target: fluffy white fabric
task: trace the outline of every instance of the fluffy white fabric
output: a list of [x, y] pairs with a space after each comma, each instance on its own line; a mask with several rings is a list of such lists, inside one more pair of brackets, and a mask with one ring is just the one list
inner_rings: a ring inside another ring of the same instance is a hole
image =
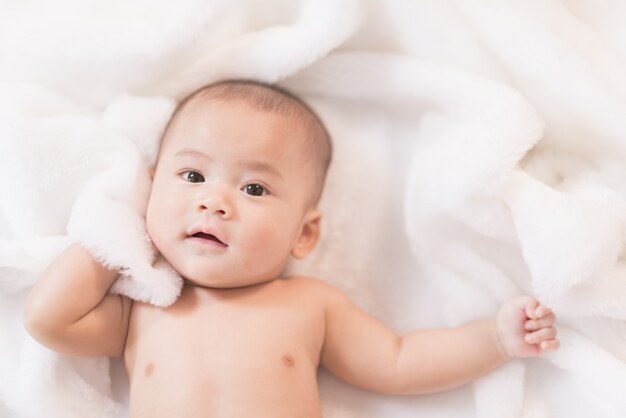
[[345, 290], [360, 306], [402, 333], [417, 327], [454, 325], [493, 314], [502, 301], [521, 292], [537, 295], [558, 312], [562, 350], [538, 359], [513, 361], [488, 376], [456, 390], [429, 396], [386, 397], [354, 389], [321, 371], [320, 383], [324, 414], [329, 418], [350, 417], [623, 417], [626, 413], [623, 389], [626, 385], [626, 261], [623, 253], [626, 230], [626, 76], [626, 5], [608, 0], [488, 1], [341, 0], [201, 1], [172, 2], [137, 0], [104, 4], [65, 0], [54, 2], [3, 3], [0, 24], [0, 232], [0, 411], [0, 417], [123, 417], [127, 415], [126, 381], [118, 360], [63, 357], [44, 349], [25, 334], [19, 318], [25, 295], [49, 262], [73, 240], [83, 241], [104, 263], [124, 269], [114, 291], [163, 306], [176, 300], [181, 278], [158, 260], [144, 229], [143, 216], [149, 185], [148, 167], [154, 163], [161, 131], [177, 101], [200, 86], [224, 78], [253, 78], [283, 84], [307, 100], [326, 121], [334, 140], [335, 154], [322, 204], [325, 215], [323, 242], [307, 260], [290, 265], [289, 271], [323, 277]]

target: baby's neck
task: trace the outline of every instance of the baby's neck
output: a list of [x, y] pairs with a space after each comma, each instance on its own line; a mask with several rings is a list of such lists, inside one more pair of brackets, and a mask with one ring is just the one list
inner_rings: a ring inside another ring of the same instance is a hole
[[204, 289], [215, 292], [222, 292], [226, 293], [244, 290], [252, 290], [263, 287], [281, 278], [277, 276], [276, 278], [248, 285], [242, 286], [224, 287], [220, 287], [210, 286], [199, 283], [193, 282], [187, 279], [183, 279], [184, 283], [184, 287], [193, 288], [200, 290]]

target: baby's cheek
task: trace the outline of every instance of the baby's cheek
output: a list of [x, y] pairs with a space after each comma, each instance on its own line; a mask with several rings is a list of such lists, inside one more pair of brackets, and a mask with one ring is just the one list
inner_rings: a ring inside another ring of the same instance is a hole
[[249, 241], [251, 245], [251, 250], [257, 253], [270, 253], [275, 251], [282, 240], [282, 231], [278, 225], [272, 225], [264, 224], [264, 225], [256, 229], [254, 238]]
[[162, 248], [164, 247], [163, 242], [163, 235], [161, 231], [158, 226], [158, 222], [154, 223], [148, 222], [147, 225], [147, 231], [151, 241], [154, 246], [158, 251], [162, 253]]
[[169, 235], [172, 233], [171, 229], [173, 225], [172, 216], [168, 207], [163, 205], [164, 202], [150, 200], [146, 215], [146, 228], [149, 236], [156, 247], [160, 250], [167, 240]]
[[147, 209], [146, 216], [146, 229], [148, 234], [153, 241], [155, 240], [156, 230], [155, 215], [153, 207], [149, 204]]
[[256, 263], [264, 263], [277, 264], [281, 263], [283, 258], [289, 253], [289, 245], [290, 237], [286, 230], [287, 226], [285, 224], [264, 222], [255, 229], [254, 236], [247, 241], [249, 259], [254, 259]]

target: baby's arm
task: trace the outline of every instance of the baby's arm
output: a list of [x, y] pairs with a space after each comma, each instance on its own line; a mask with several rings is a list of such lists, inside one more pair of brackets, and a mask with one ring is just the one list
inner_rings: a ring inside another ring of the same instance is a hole
[[[327, 309], [326, 338], [321, 360], [322, 364], [334, 374], [351, 384], [386, 394], [411, 394], [435, 392], [459, 386], [488, 373], [513, 356], [523, 357], [540, 353], [542, 349], [549, 350], [558, 348], [558, 342], [555, 338], [554, 315], [530, 297], [518, 298], [505, 303], [499, 313], [497, 319], [476, 321], [456, 328], [417, 330], [403, 337], [399, 337], [385, 326], [359, 309], [343, 295], [336, 291], [330, 296]], [[536, 315], [537, 311], [542, 312], [541, 316]]]
[[53, 350], [63, 354], [85, 356], [122, 356], [127, 332], [131, 300], [123, 296], [108, 294], [107, 291], [118, 275], [117, 271], [108, 269], [93, 258], [89, 252], [77, 244], [73, 244], [64, 251], [50, 266], [44, 273], [29, 295], [25, 305], [23, 316], [26, 329], [39, 342]]

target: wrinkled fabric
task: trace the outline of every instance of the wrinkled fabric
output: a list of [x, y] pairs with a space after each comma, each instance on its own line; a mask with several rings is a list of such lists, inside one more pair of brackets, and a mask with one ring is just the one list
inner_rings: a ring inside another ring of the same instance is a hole
[[320, 388], [324, 417], [476, 417], [480, 418], [619, 417], [625, 416], [626, 358], [626, 266], [623, 253], [626, 228], [626, 28], [626, 4], [617, 1], [557, 0], [520, 2], [479, 0], [437, 1], [188, 1], [181, 3], [137, 0], [111, 4], [67, 1], [0, 4], [0, 233], [0, 417], [127, 417], [127, 382], [118, 359], [62, 357], [38, 345], [24, 331], [19, 318], [26, 294], [49, 263], [72, 241], [83, 241], [104, 263], [124, 269], [113, 291], [163, 306], [175, 301], [181, 280], [157, 255], [144, 229], [143, 216], [160, 135], [177, 101], [203, 85], [225, 78], [251, 78], [278, 83], [299, 95], [319, 113], [333, 137], [334, 155], [321, 205], [324, 214], [320, 246], [307, 259], [289, 264], [288, 273], [313, 275], [338, 285], [361, 307], [402, 334], [418, 327], [452, 326], [494, 315], [501, 302], [519, 294], [534, 294], [557, 312], [562, 349], [537, 359], [516, 360], [467, 386], [440, 394], [391, 398], [352, 388], [321, 371]]

